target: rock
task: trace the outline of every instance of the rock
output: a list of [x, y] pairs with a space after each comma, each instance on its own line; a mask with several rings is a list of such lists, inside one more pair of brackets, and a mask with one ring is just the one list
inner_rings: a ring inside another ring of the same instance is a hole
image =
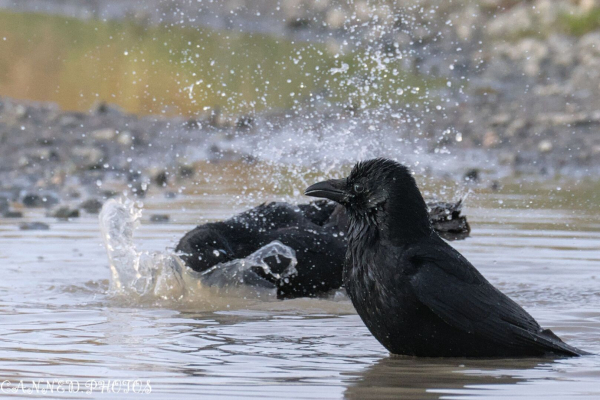
[[79, 125], [81, 121], [85, 120], [85, 116], [81, 113], [66, 113], [64, 114], [59, 116], [59, 123], [63, 129], [64, 128], [68, 129], [71, 128], [75, 128]]
[[0, 197], [7, 199], [9, 201], [18, 201], [18, 200], [20, 196], [21, 188], [15, 186], [15, 187], [10, 188], [0, 191]]
[[112, 190], [104, 190], [100, 193], [103, 199], [107, 199], [112, 198], [118, 195], [119, 193], [119, 192]]
[[28, 110], [26, 106], [19, 104], [13, 108], [13, 114], [18, 120], [22, 120], [26, 118], [28, 114]]
[[499, 154], [498, 159], [500, 164], [503, 165], [508, 165], [510, 166], [515, 165], [517, 157], [515, 153], [508, 151]]
[[215, 107], [210, 113], [208, 120], [209, 125], [215, 127], [225, 127], [226, 123], [226, 121], [221, 112], [221, 110], [219, 107]]
[[539, 76], [542, 68], [542, 64], [547, 58], [549, 54], [548, 46], [543, 41], [535, 39], [528, 38], [519, 42], [515, 48], [518, 53], [515, 58], [518, 58], [524, 61], [523, 70], [528, 76], [533, 77]]
[[91, 110], [91, 112], [95, 113], [96, 114], [104, 114], [108, 112], [109, 110], [109, 106], [106, 102], [102, 101], [93, 106]]
[[79, 169], [94, 169], [101, 168], [104, 160], [105, 156], [103, 151], [95, 147], [89, 146], [75, 146], [71, 151], [75, 164]]
[[522, 133], [525, 132], [528, 127], [528, 124], [526, 120], [522, 118], [518, 118], [514, 120], [507, 127], [505, 132], [506, 136], [511, 138], [517, 136], [518, 136]]
[[551, 61], [558, 66], [570, 69], [577, 60], [574, 49], [575, 45], [575, 42], [573, 38], [565, 35], [554, 34], [548, 39], [547, 43], [551, 52], [552, 57]]
[[498, 135], [493, 131], [490, 130], [485, 133], [482, 144], [484, 148], [492, 148], [497, 146], [500, 142]]
[[24, 222], [19, 225], [19, 229], [22, 230], [49, 230], [50, 228], [51, 227], [47, 224], [42, 222]]
[[38, 194], [33, 193], [29, 193], [22, 196], [21, 202], [25, 207], [32, 208], [37, 208], [44, 207], [48, 208], [53, 206], [59, 203], [58, 196], [52, 193]]
[[487, 27], [487, 33], [493, 37], [500, 37], [504, 38], [509, 37], [516, 37], [534, 29], [534, 24], [531, 13], [531, 6], [523, 3], [517, 5], [506, 12], [498, 15], [497, 18], [491, 20]]
[[309, 27], [311, 24], [311, 20], [307, 18], [297, 17], [298, 18], [293, 18], [287, 21], [287, 28], [293, 30], [305, 29]]
[[202, 126], [200, 121], [194, 118], [189, 118], [184, 124], [184, 128], [188, 130], [196, 130], [201, 128], [201, 126]]
[[169, 172], [164, 170], [161, 170], [153, 175], [152, 178], [153, 182], [155, 182], [158, 186], [162, 187], [166, 187], [168, 183], [169, 177]]
[[148, 188], [148, 184], [145, 182], [137, 181], [130, 185], [130, 189], [132, 194], [136, 197], [140, 198], [144, 198], [146, 194]]
[[479, 182], [480, 178], [480, 173], [479, 169], [475, 168], [474, 168], [467, 170], [463, 178], [466, 181], [476, 183], [474, 182]]
[[577, 53], [580, 63], [587, 65], [592, 65], [596, 64], [596, 60], [600, 57], [600, 32], [596, 31], [582, 36], [577, 44]]
[[8, 199], [3, 197], [0, 197], [0, 214], [1, 214], [9, 210], [9, 206], [10, 206]]
[[163, 214], [155, 214], [150, 216], [150, 221], [154, 223], [165, 223], [169, 221], [169, 215]]
[[27, 155], [28, 159], [28, 162], [35, 161], [33, 162], [46, 160], [53, 161], [59, 161], [60, 157], [58, 153], [54, 150], [49, 148], [35, 148], [28, 151]]
[[130, 132], [126, 131], [118, 135], [117, 139], [117, 143], [118, 143], [123, 146], [131, 146], [133, 143], [133, 138]]
[[123, 110], [119, 107], [113, 104], [109, 104], [103, 101], [100, 102], [94, 105], [90, 111], [95, 114], [100, 115], [108, 115], [106, 114], [118, 115], [123, 114]]
[[8, 210], [3, 213], [3, 217], [6, 218], [21, 218], [23, 217], [23, 213], [19, 211]]
[[600, 0], [579, 0], [578, 3], [578, 7], [584, 12], [590, 12], [594, 10], [595, 9], [600, 8]]
[[224, 149], [220, 147], [216, 144], [214, 144], [208, 148], [208, 157], [210, 161], [225, 161], [229, 162], [236, 161], [240, 161], [245, 160], [243, 159], [249, 155], [239, 152], [233, 149]]
[[329, 11], [326, 16], [326, 23], [330, 29], [337, 30], [342, 28], [347, 19], [345, 14], [342, 10], [338, 8], [334, 8]]
[[64, 219], [77, 218], [80, 216], [79, 210], [77, 209], [69, 209], [71, 208], [65, 206], [58, 209], [53, 215], [53, 217], [60, 219]]
[[75, 189], [71, 189], [66, 192], [66, 197], [70, 199], [77, 199], [81, 198], [81, 193], [77, 190]]
[[35, 194], [25, 194], [21, 200], [21, 203], [26, 207], [30, 208], [34, 208], [43, 207], [43, 203], [42, 196]]
[[236, 127], [239, 129], [249, 129], [253, 127], [254, 123], [254, 119], [253, 117], [248, 115], [244, 115], [244, 116], [239, 117], [236, 122]]
[[117, 135], [117, 133], [114, 129], [110, 128], [105, 128], [107, 129], [101, 129], [94, 131], [91, 133], [91, 137], [96, 140], [98, 140], [109, 141], [114, 140]]
[[180, 177], [185, 178], [189, 178], [193, 177], [195, 173], [195, 169], [193, 166], [189, 165], [180, 165], [178, 171]]
[[539, 142], [538, 146], [538, 150], [542, 153], [547, 153], [553, 150], [553, 145], [551, 141], [547, 140], [543, 140]]
[[103, 204], [100, 200], [96, 199], [88, 199], [79, 205], [80, 208], [91, 214], [98, 214], [101, 209]]

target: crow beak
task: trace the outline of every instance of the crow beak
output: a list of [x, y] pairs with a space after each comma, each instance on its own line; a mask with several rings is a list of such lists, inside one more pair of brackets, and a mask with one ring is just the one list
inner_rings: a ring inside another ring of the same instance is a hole
[[346, 184], [346, 179], [333, 179], [327, 181], [319, 182], [308, 187], [305, 191], [305, 195], [313, 197], [317, 197], [329, 199], [336, 202], [341, 203], [347, 198], [345, 190]]

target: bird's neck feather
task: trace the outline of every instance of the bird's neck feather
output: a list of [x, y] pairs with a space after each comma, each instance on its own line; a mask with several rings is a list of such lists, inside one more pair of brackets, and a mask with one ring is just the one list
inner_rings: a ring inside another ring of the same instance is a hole
[[395, 245], [403, 245], [416, 242], [432, 235], [433, 230], [425, 202], [419, 192], [418, 196], [409, 196], [410, 202], [405, 199], [397, 201], [392, 197], [383, 204], [362, 212], [349, 212], [349, 220], [348, 239], [354, 246], [370, 246], [379, 239], [383, 239]]

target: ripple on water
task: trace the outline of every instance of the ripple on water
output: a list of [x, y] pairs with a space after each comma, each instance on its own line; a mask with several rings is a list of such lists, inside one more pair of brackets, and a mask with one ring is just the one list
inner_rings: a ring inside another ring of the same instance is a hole
[[[148, 378], [154, 391], [148, 398], [180, 397], [185, 398], [209, 397], [316, 398], [526, 398], [595, 398], [600, 396], [600, 357], [593, 356], [574, 359], [482, 360], [434, 360], [390, 356], [371, 336], [344, 295], [328, 299], [298, 299], [280, 302], [270, 298], [261, 299], [237, 289], [225, 294], [211, 288], [202, 288], [207, 296], [195, 302], [161, 301], [140, 302], [132, 297], [109, 295], [110, 274], [105, 250], [97, 231], [97, 220], [85, 216], [71, 223], [57, 224], [45, 233], [20, 232], [0, 226], [0, 255], [5, 263], [0, 287], [0, 377], [11, 380], [56, 377], [122, 379]], [[571, 220], [569, 230], [535, 218], [522, 218], [522, 211], [504, 209], [495, 222], [485, 217], [495, 210], [481, 207], [475, 202], [467, 213], [474, 228], [471, 239], [454, 243], [491, 281], [525, 307], [543, 324], [577, 347], [600, 353], [600, 299], [596, 277], [600, 256], [595, 249], [599, 216], [589, 212]], [[191, 218], [189, 224], [140, 225], [140, 247], [156, 250], [172, 247], [172, 240], [187, 230], [204, 211], [191, 206], [182, 219]], [[150, 198], [146, 202], [157, 212], [168, 212], [171, 204]], [[224, 208], [210, 213], [226, 217], [232, 210]], [[210, 205], [229, 204], [216, 197], [210, 198]], [[196, 198], [195, 207], [204, 203]]]

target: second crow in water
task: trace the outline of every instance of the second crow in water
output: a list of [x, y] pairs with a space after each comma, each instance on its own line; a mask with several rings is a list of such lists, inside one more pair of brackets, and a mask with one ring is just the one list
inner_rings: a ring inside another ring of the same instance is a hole
[[245, 258], [262, 247], [276, 240], [293, 249], [297, 257], [296, 273], [284, 278], [278, 277], [290, 263], [283, 257], [265, 259], [272, 273], [267, 275], [260, 267], [252, 268], [245, 281], [277, 288], [277, 295], [279, 299], [316, 296], [341, 287], [343, 262], [346, 244], [343, 237], [339, 235], [338, 218], [334, 211], [336, 204], [325, 200], [295, 206], [287, 203], [277, 202], [262, 204], [224, 221], [213, 222], [198, 226], [186, 234], [180, 241], [176, 248], [187, 265], [195, 271], [202, 272], [220, 263]]
[[[342, 286], [343, 263], [347, 242], [344, 234], [347, 229], [348, 220], [344, 207], [325, 200], [318, 200], [307, 204], [293, 205], [282, 202], [264, 203], [224, 221], [212, 222], [201, 225], [187, 233], [180, 241], [176, 249], [189, 267], [198, 272], [203, 272], [218, 264], [245, 258], [262, 247], [276, 240], [293, 249], [297, 257], [296, 273], [281, 279], [280, 275], [290, 263], [283, 257], [272, 257], [265, 260], [270, 267], [272, 273], [268, 274], [259, 266], [244, 273], [244, 281], [249, 284], [271, 287], [277, 287], [277, 295], [280, 299], [323, 295]], [[465, 217], [460, 215], [461, 203], [438, 203], [430, 203], [430, 218], [437, 232], [450, 240], [467, 237], [470, 229]]]
[[392, 353], [406, 355], [432, 357], [510, 357], [554, 355], [575, 356], [587, 353], [565, 343], [549, 330], [545, 330], [520, 306], [489, 283], [469, 261], [436, 234], [430, 221], [426, 204], [412, 176], [407, 168], [391, 160], [377, 159], [356, 164], [348, 178], [317, 183], [306, 189], [306, 195], [331, 199], [343, 205], [349, 215], [348, 244], [344, 272], [344, 286], [358, 313], [372, 334]]

